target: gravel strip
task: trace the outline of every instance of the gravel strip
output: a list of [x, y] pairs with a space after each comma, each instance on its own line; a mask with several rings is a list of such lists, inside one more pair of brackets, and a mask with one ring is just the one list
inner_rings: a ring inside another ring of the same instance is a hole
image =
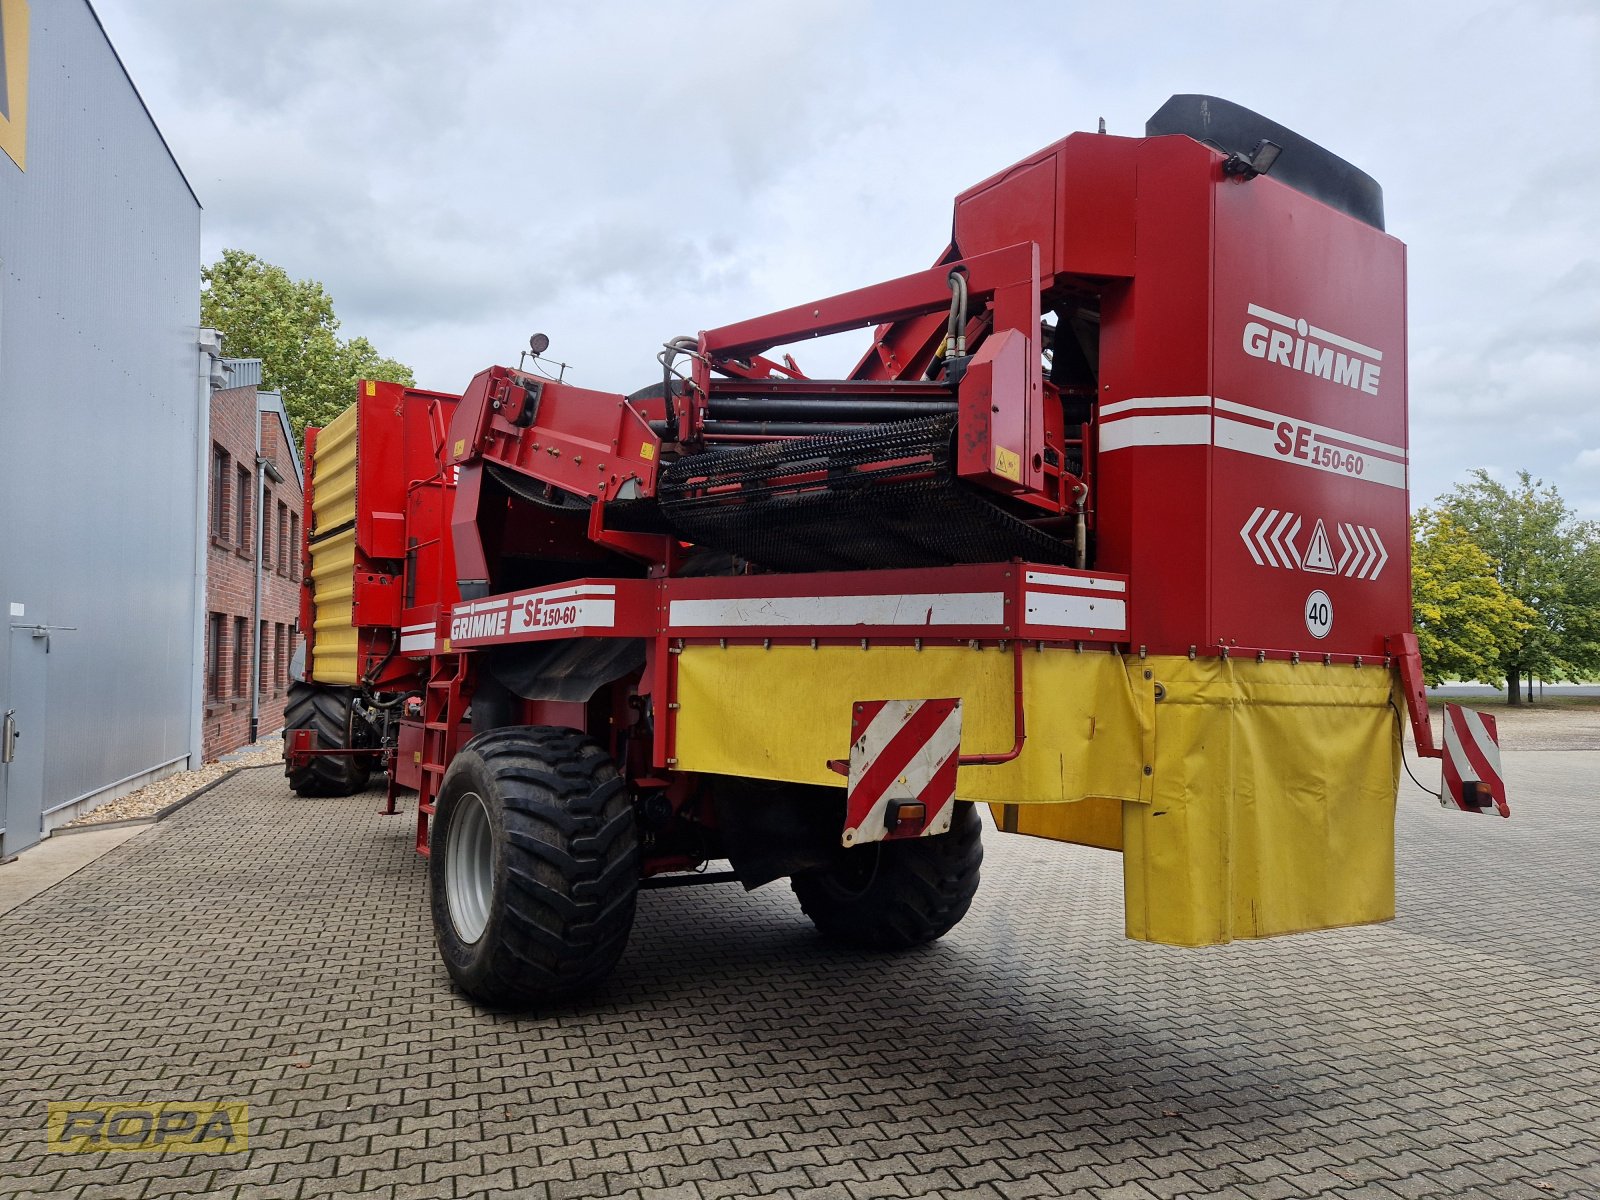
[[[1495, 720], [1502, 750], [1600, 750], [1600, 702], [1579, 701], [1556, 704], [1540, 704], [1512, 707], [1497, 699], [1486, 702], [1474, 697], [1451, 700], [1463, 706], [1491, 714]], [[1442, 708], [1431, 709], [1436, 745], [1442, 737]], [[1404, 733], [1409, 744], [1412, 740], [1408, 720]]]
[[228, 761], [210, 762], [198, 769], [174, 774], [103, 805], [69, 823], [66, 828], [151, 817], [163, 809], [203, 788], [229, 772], [239, 768], [271, 765], [282, 761], [282, 737], [261, 741], [259, 750], [231, 757]]

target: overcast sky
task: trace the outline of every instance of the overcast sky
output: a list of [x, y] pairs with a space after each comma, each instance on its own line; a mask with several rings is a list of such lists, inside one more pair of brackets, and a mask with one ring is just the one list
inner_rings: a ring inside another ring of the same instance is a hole
[[[1091, 3], [621, 2], [552, 3], [298, 0], [93, 0], [107, 30], [204, 205], [204, 257], [238, 246], [328, 287], [345, 328], [413, 366], [422, 385], [458, 392], [483, 365], [511, 361], [536, 329], [582, 385], [630, 392], [660, 374], [653, 357], [662, 340], [923, 268], [946, 245], [953, 194], [1045, 144], [1105, 119], [1111, 133], [1135, 135], [1170, 93], [1221, 94], [1286, 124], [1370, 172], [1384, 188], [1389, 230], [1409, 245], [1413, 504], [1425, 503], [1479, 465], [1504, 478], [1523, 467], [1555, 484], [1588, 517], [1600, 510], [1600, 0], [1545, 0], [1296, 4]], [[852, 362], [860, 341], [800, 357], [813, 374]]]

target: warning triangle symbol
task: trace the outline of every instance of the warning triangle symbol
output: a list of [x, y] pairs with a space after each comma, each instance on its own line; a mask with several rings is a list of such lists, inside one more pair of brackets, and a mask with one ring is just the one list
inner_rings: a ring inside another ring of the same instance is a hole
[[1329, 542], [1322, 519], [1318, 519], [1309, 544], [1302, 560], [1303, 567], [1307, 571], [1332, 574], [1336, 569]]

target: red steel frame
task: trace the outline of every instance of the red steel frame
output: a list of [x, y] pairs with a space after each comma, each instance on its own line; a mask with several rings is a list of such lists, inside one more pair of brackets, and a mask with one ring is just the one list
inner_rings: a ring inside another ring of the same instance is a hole
[[[675, 753], [676, 654], [690, 644], [948, 644], [1063, 645], [1156, 654], [1239, 656], [1399, 668], [1420, 752], [1434, 755], [1409, 609], [1403, 246], [1390, 237], [1272, 180], [1226, 176], [1219, 152], [1184, 137], [1137, 139], [1075, 134], [959, 196], [952, 243], [934, 268], [699, 334], [681, 397], [630, 400], [496, 367], [478, 375], [460, 399], [429, 393], [431, 473], [410, 468], [403, 519], [363, 526], [373, 543], [425, 533], [452, 553], [429, 578], [407, 576], [411, 595], [362, 636], [369, 659], [407, 639], [376, 678], [419, 685], [422, 709], [403, 724], [391, 786], [419, 789], [418, 848], [426, 853], [427, 818], [444, 769], [463, 738], [475, 653], [497, 645], [581, 637], [642, 637], [648, 644], [644, 673], [598, 702], [618, 728], [631, 722], [627, 687], [655, 714], [648, 759], [626, 764], [637, 786], [682, 789]], [[689, 451], [707, 444], [707, 414], [717, 396], [929, 396], [941, 388], [922, 379], [943, 344], [958, 273], [971, 305], [959, 329], [974, 344], [957, 395], [957, 473], [1040, 517], [1079, 523], [1095, 540], [1094, 571], [1015, 562], [907, 570], [680, 578], [684, 547], [667, 536], [625, 532], [607, 523], [612, 503], [654, 491], [664, 443], [651, 426], [666, 424]], [[1082, 436], [1079, 474], [1063, 467], [1070, 437], [1041, 361], [1041, 312], [1066, 297], [1094, 305], [1100, 321], [1098, 406]], [[490, 467], [589, 502], [582, 534], [510, 522], [484, 485]], [[766, 357], [775, 346], [875, 326], [874, 343], [850, 380], [807, 381], [791, 357]], [[567, 561], [635, 562], [637, 574], [597, 573], [489, 595], [498, 555], [510, 547]], [[1364, 532], [1387, 550], [1360, 575], [1310, 558], [1311, 530]], [[1370, 387], [1315, 369], [1336, 346], [1367, 363]], [[527, 718], [583, 726], [593, 706], [528, 702]], [[1017, 670], [1015, 745], [961, 761], [998, 762], [1017, 756], [1026, 736]], [[1304, 339], [1320, 335], [1305, 369], [1268, 335]], [[371, 416], [424, 394], [383, 385]], [[1311, 590], [1327, 599], [1328, 623], [1318, 634], [1304, 608]], [[1275, 514], [1265, 558], [1250, 533], [1266, 511]], [[1291, 324], [1258, 336], [1253, 325], [1264, 311]], [[413, 494], [431, 486], [451, 502], [430, 508]], [[1369, 475], [1348, 465], [1358, 449], [1375, 464]], [[379, 460], [362, 488], [392, 470]]]

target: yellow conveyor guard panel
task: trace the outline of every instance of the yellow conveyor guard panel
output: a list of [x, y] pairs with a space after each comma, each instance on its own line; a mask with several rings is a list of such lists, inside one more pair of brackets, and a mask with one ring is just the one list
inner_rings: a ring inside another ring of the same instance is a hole
[[[1392, 919], [1394, 908], [1394, 809], [1399, 768], [1399, 728], [1390, 704], [1391, 674], [1373, 667], [1161, 657], [1146, 660], [1052, 648], [1024, 652], [1027, 742], [1017, 761], [960, 769], [957, 796], [990, 803], [1001, 829], [1123, 851], [1126, 933], [1137, 940], [1195, 946]], [[1012, 656], [1008, 651], [944, 647], [782, 647], [690, 645], [678, 657], [676, 756], [681, 770], [843, 786], [825, 761], [849, 756], [850, 706], [857, 700], [962, 697], [964, 754], [1004, 751], [1011, 745]]]
[[313, 533], [310, 545], [312, 594], [314, 603], [314, 630], [311, 678], [323, 683], [353, 685], [358, 683], [359, 650], [358, 633], [353, 624], [358, 405], [350, 406], [317, 435], [313, 468]]

